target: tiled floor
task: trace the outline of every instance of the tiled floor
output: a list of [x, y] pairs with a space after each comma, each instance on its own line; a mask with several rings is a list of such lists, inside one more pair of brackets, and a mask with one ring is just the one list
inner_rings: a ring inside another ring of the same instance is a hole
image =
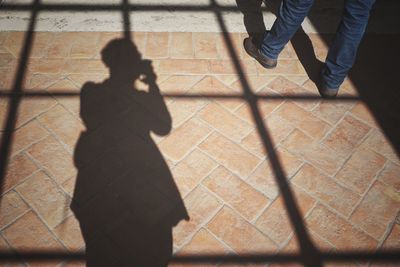
[[[133, 41], [144, 59], [150, 60], [157, 78], [151, 89], [138, 79], [133, 86], [142, 92], [118, 91], [105, 81], [110, 74], [101, 59], [101, 51], [112, 40], [120, 37], [121, 33], [60, 33], [36, 32], [25, 74], [24, 89], [27, 93], [19, 103], [0, 204], [0, 250], [5, 251], [50, 251], [75, 252], [85, 248], [78, 219], [86, 229], [88, 238], [103, 247], [92, 250], [112, 256], [111, 262], [118, 262], [119, 252], [145, 240], [135, 240], [135, 236], [146, 236], [149, 225], [170, 225], [185, 216], [184, 206], [190, 219], [181, 221], [173, 229], [173, 248], [176, 254], [276, 253], [299, 252], [298, 246], [282, 195], [275, 179], [275, 172], [270, 159], [277, 155], [306, 227], [317, 247], [324, 251], [373, 251], [380, 247], [400, 249], [400, 160], [364, 103], [360, 101], [322, 101], [290, 44], [285, 48], [276, 69], [264, 70], [242, 50], [242, 41], [246, 34], [229, 34], [245, 78], [241, 80], [221, 33], [133, 33]], [[0, 86], [2, 91], [12, 88], [25, 33], [13, 32], [0, 32]], [[271, 97], [258, 99], [257, 106], [274, 148], [273, 155], [267, 154], [260, 133], [247, 100], [242, 97], [244, 80], [248, 82], [253, 93]], [[5, 92], [0, 100], [0, 123], [5, 126], [11, 101]], [[326, 47], [318, 35], [310, 35], [317, 58], [324, 59]], [[350, 80], [346, 80], [339, 96], [357, 96], [357, 91]], [[124, 55], [113, 63], [126, 69]], [[297, 95], [310, 95], [312, 100], [293, 99]], [[170, 214], [179, 206], [177, 219]], [[73, 213], [70, 207], [71, 202], [77, 203]], [[144, 67], [141, 73], [152, 73]], [[149, 234], [149, 241], [158, 239]], [[355, 266], [359, 263], [350, 263], [345, 266]], [[154, 242], [150, 247], [163, 244]]]

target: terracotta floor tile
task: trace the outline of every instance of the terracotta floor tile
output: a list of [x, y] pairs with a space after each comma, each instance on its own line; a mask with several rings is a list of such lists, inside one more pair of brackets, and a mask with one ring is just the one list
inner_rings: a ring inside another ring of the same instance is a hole
[[[189, 94], [207, 95], [226, 96], [238, 96], [241, 92], [231, 88], [227, 86], [221, 82], [217, 79], [211, 76], [207, 76], [194, 86], [189, 92]], [[213, 99], [212, 97], [208, 100], [212, 100], [229, 110], [232, 111], [236, 109], [245, 102], [240, 98]]]
[[[131, 32], [131, 38], [136, 46], [139, 52], [143, 55], [145, 54], [146, 50], [147, 32]], [[124, 33], [121, 33], [121, 38], [123, 34]]]
[[308, 34], [308, 36], [312, 43], [312, 45], [316, 55], [317, 55], [320, 60], [325, 60], [327, 52], [328, 52], [329, 44], [333, 39], [333, 34]]
[[353, 150], [367, 134], [371, 128], [367, 125], [358, 120], [351, 116], [345, 116], [344, 118], [326, 138], [323, 143], [331, 148], [339, 154], [345, 157], [349, 156]]
[[229, 170], [243, 178], [248, 176], [253, 171], [260, 161], [257, 157], [251, 154], [238, 145], [234, 143], [230, 140], [217, 133], [212, 133], [203, 143], [199, 145], [199, 148], [215, 159], [219, 163], [229, 169]]
[[[288, 80], [297, 84], [305, 88], [305, 89], [309, 89], [308, 88], [304, 86], [310, 79], [309, 79], [308, 75], [285, 75], [284, 78], [288, 79]], [[315, 92], [314, 90], [310, 90], [308, 91]]]
[[162, 74], [170, 74], [174, 75], [185, 74], [208, 74], [209, 72], [209, 63], [207, 60], [199, 59], [195, 60], [191, 59], [166, 59], [160, 61], [159, 73]]
[[360, 196], [352, 191], [344, 187], [337, 183], [332, 179], [323, 174], [315, 168], [310, 165], [306, 164], [302, 168], [295, 176], [291, 181], [314, 197], [320, 200], [345, 216], [348, 217], [359, 200]]
[[65, 70], [66, 67], [64, 59], [42, 59], [30, 58], [28, 62], [28, 66], [27, 70], [33, 73], [42, 73], [49, 74], [47, 73], [53, 74], [60, 73]]
[[336, 176], [336, 179], [340, 181], [349, 187], [356, 192], [363, 194], [377, 174], [382, 168], [385, 162], [385, 158], [374, 152], [368, 149], [361, 148], [357, 149]]
[[[268, 84], [275, 79], [276, 79], [276, 76], [266, 76], [248, 75], [246, 80], [250, 88], [253, 93], [259, 92], [261, 89], [263, 93], [269, 93], [267, 85]], [[233, 83], [229, 84], [230, 87], [238, 91], [239, 92], [243, 92], [243, 81], [237, 76], [233, 76], [237, 78], [236, 79]]]
[[13, 224], [9, 227], [3, 231], [4, 236], [8, 243], [16, 250], [20, 250], [24, 251], [29, 250], [47, 250], [52, 249], [60, 251], [63, 251], [64, 249], [61, 244], [57, 241], [47, 228], [34, 213], [35, 212], [30, 211], [23, 216], [19, 219]]
[[49, 73], [51, 74], [43, 73], [35, 73], [27, 72], [24, 87], [25, 90], [41, 90], [46, 89], [50, 86], [54, 84], [58, 81], [64, 78], [62, 74], [58, 73]]
[[200, 229], [201, 226], [209, 220], [222, 205], [217, 198], [213, 196], [200, 186], [199, 186], [188, 195], [184, 200], [185, 206], [188, 212], [189, 216], [189, 221], [181, 221], [173, 230], [173, 237], [174, 241], [173, 244], [179, 247], [184, 244], [185, 240], [186, 240]]
[[357, 117], [370, 124], [371, 126], [378, 127], [377, 121], [376, 120], [372, 112], [368, 106], [365, 103], [359, 102], [351, 109], [351, 113]]
[[208, 189], [216, 194], [228, 204], [239, 212], [245, 218], [250, 221], [254, 219], [261, 211], [264, 208], [271, 202], [262, 194], [223, 167], [220, 166], [215, 170], [202, 182]]
[[[47, 48], [49, 44], [54, 36], [54, 33], [50, 32], [35, 32], [33, 35], [32, 47], [30, 57], [39, 58], [44, 56]], [[4, 43], [4, 45], [15, 57], [20, 57], [21, 49], [23, 47], [26, 34], [25, 32], [10, 32], [7, 38]]]
[[145, 54], [147, 58], [167, 58], [169, 54], [169, 42], [170, 34], [167, 32], [151, 32], [147, 33], [147, 41]]
[[392, 163], [390, 162], [388, 162], [384, 169], [382, 173], [379, 174], [378, 179], [383, 182], [393, 187], [395, 190], [400, 191], [400, 166]]
[[[293, 231], [293, 227], [290, 220], [282, 195], [280, 195], [261, 215], [257, 220], [255, 224], [258, 228], [272, 239], [276, 243], [280, 246], [288, 239], [290, 235]], [[291, 187], [294, 198], [301, 214], [304, 217], [311, 209], [314, 206], [315, 200], [299, 189], [292, 185]]]
[[73, 194], [75, 187], [77, 177], [75, 176], [73, 176], [70, 178], [61, 185], [65, 192], [71, 197], [73, 196]]
[[12, 54], [5, 51], [1, 51], [0, 49], [0, 70], [4, 71], [9, 70], [15, 69], [17, 65], [17, 61], [15, 57]]
[[360, 97], [359, 90], [352, 80], [348, 77], [346, 77], [342, 84], [338, 94], [340, 96], [345, 96], [343, 95], [351, 96]]
[[73, 45], [74, 35], [73, 33], [65, 33], [59, 32], [61, 33], [56, 33], [54, 34], [54, 38], [52, 40], [49, 44], [46, 53], [46, 57], [49, 58], [58, 58], [62, 59], [68, 57], [69, 57], [72, 45]]
[[[247, 181], [257, 189], [267, 195], [269, 199], [274, 200], [279, 194], [279, 187], [276, 181], [275, 170], [271, 166], [268, 158], [262, 162], [246, 181]], [[273, 153], [276, 153], [278, 157], [282, 167], [287, 177], [286, 176], [287, 181], [294, 175], [303, 163], [304, 162], [294, 156], [283, 148], [279, 148]]]
[[67, 217], [70, 213], [69, 209], [70, 199], [44, 172], [38, 172], [32, 177], [31, 177], [17, 187], [16, 189], [22, 196], [42, 218], [48, 226], [52, 229]]
[[[49, 92], [56, 98], [58, 103], [59, 103], [77, 117], [79, 117], [80, 109], [80, 91], [76, 86], [74, 83], [67, 79], [64, 79], [50, 86], [47, 90]], [[67, 96], [65, 97], [56, 95], [59, 93], [66, 93], [77, 94], [74, 96]], [[49, 111], [47, 114], [53, 111]]]
[[297, 59], [297, 55], [296, 52], [293, 47], [292, 41], [290, 41], [290, 42], [286, 44], [284, 48], [279, 55], [279, 59]]
[[286, 148], [290, 152], [297, 156], [301, 157], [308, 161], [315, 166], [323, 170], [330, 175], [335, 174], [343, 163], [344, 159], [338, 156], [334, 151], [329, 148], [325, 146], [320, 144], [311, 138], [307, 136], [299, 130], [295, 129], [282, 143], [282, 146]]
[[322, 205], [318, 205], [312, 212], [310, 216], [306, 220], [308, 227], [335, 246], [336, 249], [341, 250], [356, 250], [354, 249], [373, 250], [377, 248], [377, 241], [365, 233], [352, 226], [348, 221], [330, 211]]
[[194, 236], [191, 241], [187, 244], [179, 251], [177, 255], [194, 254], [199, 254], [204, 255], [211, 254], [209, 255], [218, 254], [225, 254], [230, 250], [225, 246], [204, 228], [201, 228]]
[[[309, 236], [316, 248], [321, 252], [331, 252], [333, 248], [333, 246], [313, 232], [312, 231], [308, 231]], [[290, 253], [301, 253], [300, 250], [296, 235], [294, 234], [288, 243], [280, 252], [285, 253], [283, 252]]]
[[109, 72], [108, 70], [102, 61], [97, 59], [68, 59], [60, 70], [62, 73], [67, 74], [78, 74], [82, 73], [93, 74], [105, 74]]
[[15, 191], [11, 191], [1, 196], [0, 201], [1, 199], [0, 206], [0, 229], [2, 229], [14, 221], [23, 214], [31, 208], [21, 199], [21, 198]]
[[23, 46], [23, 39], [25, 35], [25, 33], [23, 32], [9, 32], [7, 35], [7, 36], [3, 42], [3, 46], [9, 51], [16, 57], [18, 58], [20, 54], [22, 46]]
[[192, 33], [188, 32], [172, 32], [170, 38], [171, 38], [170, 43], [170, 57], [173, 58], [193, 58], [194, 56], [193, 38]]
[[59, 139], [65, 144], [69, 146], [69, 149], [73, 150], [75, 146], [81, 132], [85, 129], [81, 122], [77, 119], [63, 107], [58, 105], [53, 108], [44, 114], [37, 119], [46, 127], [56, 134]]
[[[0, 251], [2, 251], [2, 253], [13, 253], [12, 249], [11, 248], [7, 243], [5, 239], [1, 236], [0, 237]], [[9, 262], [5, 262], [3, 261], [0, 266], [5, 267], [13, 267], [22, 266], [20, 265], [16, 265], [19, 263]]]
[[[79, 99], [79, 93], [80, 91], [78, 87], [75, 83], [70, 80], [66, 78], [65, 78], [57, 81], [50, 85], [51, 86], [46, 87], [47, 91], [54, 94], [56, 98], [61, 99], [63, 99], [57, 96], [57, 93], [75, 93], [78, 95], [75, 97]], [[91, 80], [88, 80], [84, 82], [88, 82]]]
[[[213, 255], [217, 254], [220, 255], [226, 254], [229, 250], [219, 241], [206, 230], [202, 227], [196, 234], [188, 244], [187, 244], [180, 250], [174, 255], [178, 256], [195, 255]], [[215, 263], [196, 263], [196, 266], [202, 267], [221, 266]], [[187, 266], [187, 264], [169, 263], [167, 267], [182, 267]]]
[[3, 44], [7, 37], [8, 37], [9, 33], [10, 32], [7, 32], [3, 31], [5, 32], [0, 32], [0, 44]]
[[183, 94], [189, 91], [194, 85], [200, 81], [203, 77], [202, 75], [173, 75], [175, 76], [171, 76], [159, 84], [160, 91], [164, 94]]
[[68, 217], [57, 226], [54, 230], [55, 235], [65, 244], [70, 251], [76, 251], [80, 249], [84, 248], [85, 244], [78, 221], [77, 220], [73, 215], [72, 215]]
[[182, 196], [184, 197], [201, 182], [202, 179], [206, 177], [217, 165], [212, 159], [207, 156], [202, 152], [197, 149], [192, 152], [185, 158], [176, 165], [172, 170], [173, 176], [175, 181]]
[[395, 219], [397, 214], [400, 209], [400, 193], [395, 191], [390, 186], [386, 186], [377, 180], [368, 192], [360, 204], [350, 218], [352, 222], [359, 226], [376, 239], [381, 240], [387, 230], [387, 228], [391, 222]]
[[392, 229], [389, 235], [385, 241], [384, 242], [382, 248], [387, 249], [391, 249], [389, 248], [396, 249], [400, 246], [400, 225], [398, 224], [394, 224]]
[[312, 111], [313, 114], [318, 117], [326, 121], [332, 125], [336, 124], [345, 114], [354, 104], [350, 102], [338, 102], [340, 103], [329, 101], [324, 101], [322, 100]]
[[12, 188], [18, 184], [37, 170], [38, 168], [24, 153], [20, 153], [11, 159], [8, 164], [6, 174], [3, 181], [2, 188], [2, 192], [5, 192]]
[[[387, 238], [384, 242], [380, 250], [395, 250], [399, 248], [400, 244], [400, 225], [398, 224], [394, 224]], [[376, 267], [386, 266], [389, 267], [394, 267], [398, 266], [398, 262], [391, 262], [383, 263], [375, 262], [377, 263], [372, 263], [371, 266]]]
[[253, 253], [267, 253], [265, 252], [274, 253], [277, 249], [276, 245], [268, 238], [264, 235], [252, 225], [238, 215], [232, 210], [226, 206], [208, 223], [207, 227], [212, 233], [222, 240], [238, 254]]
[[[86, 73], [78, 73], [74, 74], [69, 74], [68, 76], [68, 80], [72, 81], [75, 85], [77, 89], [78, 88], [81, 89], [85, 83], [89, 82], [100, 83], [104, 81], [104, 80], [108, 78], [108, 75], [106, 74]], [[68, 84], [64, 86], [69, 86], [66, 88], [72, 89], [71, 85], [68, 85]], [[55, 86], [52, 86], [51, 88], [52, 90], [56, 89]]]
[[11, 69], [4, 70], [4, 72], [2, 69], [3, 74], [0, 77], [0, 89], [5, 90], [11, 90], [15, 79], [15, 71], [12, 67]]
[[76, 174], [76, 170], [73, 162], [72, 155], [68, 153], [66, 149], [56, 140], [51, 135], [43, 140], [36, 144], [31, 147], [28, 151], [31, 156], [42, 166], [50, 173], [57, 183], [61, 184], [67, 180], [67, 179]]
[[397, 154], [395, 150], [392, 146], [389, 140], [381, 131], [377, 130], [373, 130], [373, 131], [366, 140], [362, 144], [384, 156], [391, 160], [393, 162], [399, 165], [400, 163], [400, 158]]
[[303, 109], [293, 102], [286, 102], [277, 109], [274, 113], [275, 114], [283, 118], [314, 138], [319, 139], [323, 138], [326, 134], [331, 128], [331, 126], [318, 118], [309, 112]]
[[[225, 74], [222, 74], [218, 75], [213, 75], [216, 79], [220, 81], [227, 86], [229, 86], [233, 88], [234, 89], [238, 89], [239, 92], [241, 89], [241, 87], [237, 88], [234, 86], [233, 85], [235, 82], [239, 80], [239, 79], [238, 75], [233, 74], [229, 75], [230, 74], [224, 75]], [[255, 76], [253, 77], [257, 77], [259, 76]]]
[[220, 60], [214, 59], [216, 60], [210, 60], [210, 73], [215, 74], [236, 74], [242, 72], [246, 74], [256, 74], [256, 66], [254, 61], [250, 60], [240, 60], [239, 63], [240, 70], [238, 69], [237, 68], [233, 60]]
[[98, 32], [77, 32], [79, 33], [74, 33], [73, 40], [73, 44], [72, 44], [69, 56], [72, 58], [94, 58], [100, 52], [97, 48], [97, 44], [99, 40], [100, 33]]
[[210, 103], [198, 113], [198, 118], [204, 121], [214, 128], [230, 138], [231, 139], [238, 142], [242, 139], [251, 131], [253, 127], [249, 124], [240, 119], [219, 105], [214, 103]]
[[[291, 133], [294, 128], [292, 124], [287, 121], [279, 116], [274, 114], [272, 114], [264, 119], [264, 126], [268, 132], [271, 143], [275, 147], [279, 145], [281, 141], [282, 141]], [[268, 153], [265, 152], [265, 145], [259, 133], [259, 129], [254, 129], [251, 133], [244, 138], [241, 143], [245, 148], [252, 152], [261, 157], [268, 157]]]
[[167, 102], [167, 108], [172, 118], [172, 127], [175, 128], [179, 127], [183, 123], [187, 120], [194, 116], [194, 115], [206, 105], [206, 102], [202, 100], [184, 99], [176, 99], [175, 101], [171, 102]]
[[277, 74], [284, 75], [302, 75], [306, 74], [304, 67], [302, 66], [300, 61], [296, 60], [288, 59], [281, 59], [283, 60], [279, 60], [277, 67], [273, 69], [266, 69], [259, 64], [257, 62], [257, 70], [260, 76], [261, 75], [279, 75]]
[[[260, 98], [256, 103], [258, 110], [262, 119], [269, 115], [286, 100], [282, 99], [266, 99]], [[243, 105], [237, 110], [235, 112], [239, 117], [245, 120], [250, 123], [255, 124], [254, 115], [254, 113], [251, 108], [250, 103], [244, 100], [243, 101]], [[263, 95], [267, 95], [273, 97], [280, 97], [280, 95], [275, 92], [268, 89], [269, 88], [264, 88], [258, 92], [258, 94]]]
[[208, 127], [199, 121], [195, 119], [191, 119], [175, 130], [161, 142], [159, 147], [163, 154], [173, 161], [179, 161], [190, 151], [206, 137], [211, 131]]
[[[25, 149], [31, 145], [46, 137], [49, 133], [35, 120], [32, 121], [26, 124], [14, 132], [13, 133], [13, 140], [11, 146], [11, 156], [12, 156], [20, 152], [20, 151]], [[3, 137], [3, 133], [0, 133], [0, 137]]]
[[294, 96], [305, 95], [317, 97], [317, 99], [308, 101], [296, 101], [295, 99], [295, 103], [299, 106], [307, 110], [310, 110], [316, 107], [320, 101], [318, 91], [316, 91], [308, 90], [301, 86], [291, 81], [287, 78], [282, 76], [278, 76], [277, 78], [268, 84], [268, 88], [272, 89], [273, 90], [283, 96]]
[[[239, 33], [227, 33], [227, 35], [229, 39], [226, 39], [224, 33], [220, 33], [217, 35], [216, 42], [216, 46], [219, 59], [220, 58], [227, 59], [231, 58], [235, 58], [239, 59], [243, 58], [243, 51], [244, 53], [243, 45], [243, 41]], [[229, 49], [228, 42], [232, 45], [234, 53], [235, 54], [231, 55]]]
[[[16, 127], [18, 128], [34, 118], [38, 115], [48, 110], [56, 104], [56, 101], [49, 96], [45, 97], [34, 98], [36, 97], [28, 98], [24, 98], [19, 104], [18, 111], [16, 117]], [[6, 103], [7, 100], [3, 99], [0, 99], [0, 124], [3, 125], [8, 118], [8, 107], [10, 102]]]
[[214, 59], [218, 58], [217, 43], [217, 33], [207, 33], [195, 32], [193, 34], [194, 48], [195, 58], [208, 59]]

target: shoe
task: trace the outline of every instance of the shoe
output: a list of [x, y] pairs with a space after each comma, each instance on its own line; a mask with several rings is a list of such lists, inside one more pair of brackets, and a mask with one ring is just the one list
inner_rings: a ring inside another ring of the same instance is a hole
[[322, 97], [322, 98], [331, 99], [336, 97], [338, 93], [339, 89], [340, 88], [331, 88], [327, 87], [325, 83], [323, 81], [322, 75], [320, 75], [317, 83], [317, 87], [319, 92]]
[[319, 91], [320, 95], [324, 98], [335, 98], [337, 96], [339, 88], [338, 90], [338, 88], [334, 89], [325, 87], [326, 88], [323, 88], [319, 89]]
[[327, 86], [324, 80], [323, 75], [324, 74], [326, 70], [326, 66], [323, 66], [320, 71], [319, 75], [316, 82], [317, 87], [319, 92], [322, 97], [322, 98], [331, 99], [336, 97], [338, 93], [339, 89], [340, 88], [331, 88]]
[[276, 59], [272, 59], [262, 54], [261, 52], [256, 46], [253, 42], [253, 39], [250, 37], [244, 39], [244, 43], [243, 43], [245, 50], [248, 54], [259, 62], [263, 67], [268, 69], [275, 68], [277, 65], [277, 61]]

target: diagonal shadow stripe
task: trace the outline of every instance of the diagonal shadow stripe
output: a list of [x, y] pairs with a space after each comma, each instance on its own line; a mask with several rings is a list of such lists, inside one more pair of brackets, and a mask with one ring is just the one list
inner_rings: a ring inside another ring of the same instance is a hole
[[[51, 11], [55, 12], [70, 11], [103, 11], [107, 12], [114, 11], [121, 11], [121, 9], [125, 8], [129, 11], [141, 12], [158, 11], [174, 11], [197, 12], [208, 12], [214, 10], [221, 12], [233, 12], [240, 13], [236, 5], [216, 6], [211, 7], [207, 5], [153, 5], [131, 4], [127, 3], [122, 5], [120, 4], [44, 4], [44, 3], [36, 7], [38, 11]], [[9, 11], [31, 11], [34, 5], [28, 4], [3, 4], [1, 7], [2, 10]], [[269, 9], [265, 8], [262, 10], [266, 11]]]
[[34, 0], [32, 7], [32, 11], [30, 21], [25, 37], [24, 41], [24, 45], [21, 51], [21, 56], [19, 60], [17, 70], [15, 75], [13, 87], [12, 92], [16, 94], [10, 101], [4, 127], [2, 128], [5, 133], [2, 137], [1, 141], [0, 150], [0, 194], [2, 191], [3, 183], [6, 173], [9, 157], [11, 144], [13, 139], [13, 134], [12, 132], [16, 125], [17, 113], [18, 109], [21, 99], [21, 94], [20, 94], [23, 90], [23, 83], [30, 54], [31, 53], [34, 35], [34, 31], [39, 11], [38, 8], [40, 4], [40, 0]]
[[[222, 263], [220, 262], [229, 263], [292, 263], [301, 262], [301, 255], [296, 253], [280, 253], [276, 254], [262, 253], [237, 255], [215, 254], [188, 254], [177, 256], [173, 256], [170, 262], [172, 263], [191, 264]], [[386, 251], [377, 252], [365, 251], [339, 251], [333, 252], [323, 251], [319, 251], [320, 257], [324, 262], [337, 263], [360, 260], [364, 261], [379, 262], [383, 263], [387, 262], [400, 261], [400, 250], [388, 250]], [[56, 251], [32, 250], [34, 251], [22, 251], [17, 254], [15, 253], [0, 252], [0, 262], [13, 262], [28, 261], [32, 262], [37, 261], [44, 262], [42, 261], [50, 262], [59, 260], [76, 261], [85, 261], [85, 252], [83, 251], [68, 253]]]
[[[18, 92], [8, 91], [0, 89], [0, 97], [16, 97], [16, 96], [28, 98], [41, 97], [45, 98], [48, 97], [70, 97], [72, 98], [81, 96], [79, 92], [64, 91], [56, 89], [57, 92], [46, 92], [43, 90], [31, 90], [28, 92]], [[255, 99], [264, 100], [281, 100], [286, 99], [290, 100], [307, 101], [322, 101], [321, 97], [314, 94], [293, 94], [281, 95], [260, 93], [256, 93], [252, 95]], [[161, 95], [166, 98], [187, 99], [204, 98], [227, 99], [245, 99], [245, 96], [236, 93], [232, 94], [189, 94], [191, 93], [185, 94], [165, 93]], [[354, 102], [362, 100], [358, 97], [350, 95], [342, 95], [335, 98], [327, 99], [323, 99], [323, 101], [340, 102]]]
[[[261, 138], [265, 151], [268, 156], [270, 164], [273, 170], [275, 180], [283, 197], [283, 201], [291, 224], [294, 230], [300, 250], [300, 260], [305, 266], [314, 267], [322, 266], [322, 260], [319, 255], [318, 250], [314, 245], [304, 224], [302, 218], [298, 205], [294, 199], [294, 195], [289, 185], [288, 186], [287, 176], [278, 157], [274, 151], [274, 145], [267, 127], [264, 123], [257, 105], [257, 100], [254, 95], [247, 80], [234, 49], [233, 44], [230, 38], [222, 16], [220, 12], [216, 11], [215, 12], [216, 17], [224, 37], [224, 40], [234, 64], [236, 70], [238, 74], [243, 92], [243, 94], [247, 101], [257, 128], [260, 139]], [[215, 0], [210, 0], [211, 6], [216, 6]]]

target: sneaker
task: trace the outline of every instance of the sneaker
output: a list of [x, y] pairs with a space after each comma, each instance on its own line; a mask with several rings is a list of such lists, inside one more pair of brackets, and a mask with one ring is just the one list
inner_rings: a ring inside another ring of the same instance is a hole
[[244, 39], [244, 46], [245, 50], [248, 54], [259, 62], [263, 67], [268, 69], [275, 68], [277, 65], [277, 61], [276, 59], [272, 59], [262, 54], [261, 52], [256, 46], [253, 42], [253, 39], [250, 37]]

